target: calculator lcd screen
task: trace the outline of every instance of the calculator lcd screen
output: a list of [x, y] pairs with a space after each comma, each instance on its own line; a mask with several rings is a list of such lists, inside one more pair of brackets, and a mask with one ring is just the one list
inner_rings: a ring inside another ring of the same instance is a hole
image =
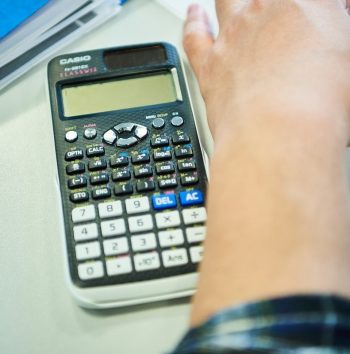
[[84, 115], [147, 106], [173, 102], [177, 101], [177, 96], [176, 89], [172, 73], [169, 71], [148, 75], [124, 77], [120, 79], [96, 82], [82, 85], [70, 86], [63, 87], [62, 92], [62, 97], [65, 117], [74, 117]]

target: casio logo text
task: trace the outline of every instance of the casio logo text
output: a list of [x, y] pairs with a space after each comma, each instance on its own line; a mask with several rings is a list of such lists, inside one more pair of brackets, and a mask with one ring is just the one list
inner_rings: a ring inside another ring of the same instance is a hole
[[90, 55], [87, 55], [83, 56], [79, 56], [71, 58], [64, 58], [59, 60], [60, 65], [64, 65], [77, 63], [89, 61], [91, 60], [91, 56]]

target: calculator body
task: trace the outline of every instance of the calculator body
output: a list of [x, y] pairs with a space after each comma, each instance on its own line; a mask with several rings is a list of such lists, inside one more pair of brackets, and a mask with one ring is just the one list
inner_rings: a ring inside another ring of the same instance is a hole
[[195, 289], [198, 265], [201, 260], [206, 218], [205, 201], [207, 174], [181, 61], [174, 46], [167, 43], [146, 44], [90, 51], [59, 56], [50, 61], [48, 68], [49, 91], [58, 171], [58, 184], [62, 216], [62, 230], [67, 278], [71, 292], [81, 306], [92, 308], [118, 307], [191, 295]]

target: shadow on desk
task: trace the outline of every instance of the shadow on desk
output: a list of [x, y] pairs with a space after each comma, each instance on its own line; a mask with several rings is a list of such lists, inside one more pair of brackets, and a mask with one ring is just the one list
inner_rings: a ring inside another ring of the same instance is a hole
[[152, 310], [163, 308], [168, 308], [174, 306], [189, 304], [192, 297], [185, 297], [183, 298], [156, 302], [138, 305], [127, 306], [123, 307], [106, 309], [90, 309], [84, 308], [77, 306], [87, 314], [90, 314], [94, 316], [102, 317], [115, 316], [127, 314], [135, 313], [143, 311]]

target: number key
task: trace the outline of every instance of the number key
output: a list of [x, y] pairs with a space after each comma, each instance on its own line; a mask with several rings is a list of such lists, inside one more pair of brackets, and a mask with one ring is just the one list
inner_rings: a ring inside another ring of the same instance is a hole
[[157, 247], [156, 238], [154, 233], [146, 233], [148, 234], [144, 234], [131, 237], [131, 240], [133, 251], [137, 252], [138, 251], [143, 251], [155, 249]]
[[151, 215], [146, 215], [132, 217], [129, 217], [128, 222], [129, 220], [129, 228], [131, 232], [135, 232], [148, 231], [153, 229], [153, 221]]
[[75, 241], [83, 241], [97, 238], [98, 237], [98, 233], [97, 224], [95, 223], [89, 223], [91, 224], [78, 225], [73, 227], [73, 232]]
[[106, 218], [118, 216], [122, 215], [122, 206], [121, 201], [112, 201], [114, 202], [101, 203], [98, 205], [99, 215], [101, 219], [104, 218]]
[[124, 219], [116, 219], [114, 220], [113, 220], [101, 222], [101, 231], [103, 236], [105, 237], [122, 235], [125, 234], [126, 230], [125, 223]]
[[74, 208], [72, 211], [72, 220], [74, 223], [87, 221], [94, 220], [96, 216], [95, 209], [94, 205], [89, 205], [87, 206]]
[[130, 214], [141, 213], [150, 210], [150, 206], [149, 201], [147, 197], [143, 197], [139, 198], [132, 198], [128, 199], [125, 201], [126, 209], [127, 213]]
[[94, 261], [96, 262], [91, 262], [83, 263], [78, 265], [78, 271], [79, 277], [81, 280], [85, 280], [104, 277], [103, 276], [104, 274], [103, 265], [101, 261]]
[[111, 239], [103, 241], [104, 252], [106, 256], [116, 255], [120, 254], [124, 254], [128, 252], [129, 248], [127, 238], [125, 237], [121, 237], [119, 238]]
[[89, 243], [79, 244], [75, 246], [75, 248], [76, 256], [77, 260], [84, 260], [98, 257], [101, 255], [101, 251], [99, 242], [91, 242]]

